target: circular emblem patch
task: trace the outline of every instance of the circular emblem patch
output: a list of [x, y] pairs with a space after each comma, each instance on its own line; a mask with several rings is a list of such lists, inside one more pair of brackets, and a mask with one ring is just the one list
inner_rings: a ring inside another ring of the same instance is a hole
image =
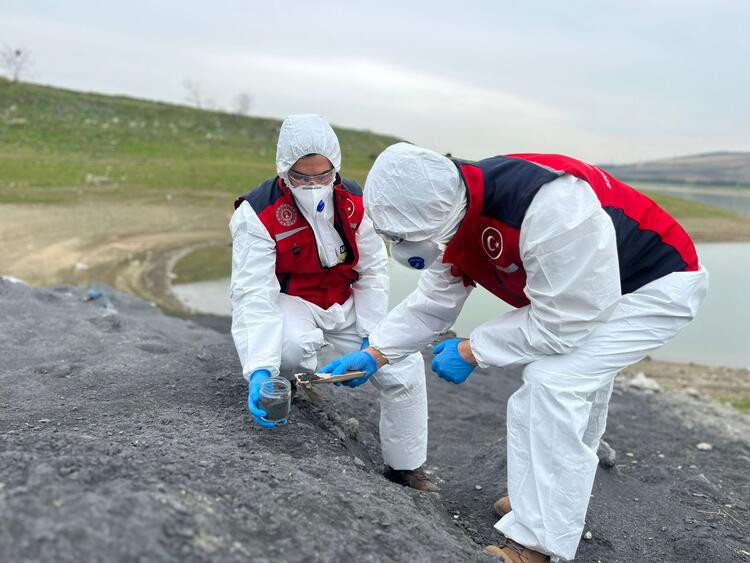
[[497, 260], [501, 255], [503, 251], [503, 240], [501, 232], [493, 227], [486, 227], [482, 234], [482, 242], [484, 250], [491, 260]]
[[291, 226], [297, 222], [298, 218], [298, 214], [295, 208], [291, 204], [287, 203], [283, 203], [277, 208], [276, 215], [277, 221], [283, 226], [287, 227]]
[[344, 201], [344, 209], [347, 215], [347, 218], [352, 218], [354, 214], [355, 210], [355, 207], [352, 201], [348, 198], [347, 197]]

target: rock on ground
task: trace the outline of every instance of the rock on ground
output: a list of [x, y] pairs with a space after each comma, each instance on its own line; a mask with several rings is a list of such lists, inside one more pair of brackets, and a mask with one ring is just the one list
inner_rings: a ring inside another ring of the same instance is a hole
[[[245, 409], [246, 390], [229, 335], [164, 315], [144, 302], [103, 287], [104, 297], [85, 303], [85, 290], [74, 288], [38, 289], [0, 279], [0, 561], [492, 561], [480, 548], [502, 539], [494, 529], [493, 501], [505, 492], [505, 401], [520, 383], [518, 373], [478, 372], [463, 386], [453, 386], [428, 373], [431, 418], [428, 468], [443, 490], [440, 495], [417, 493], [384, 480], [377, 436], [377, 395], [373, 389], [324, 388], [322, 401], [312, 401], [302, 393], [294, 400], [289, 425], [269, 431], [253, 426]], [[750, 452], [746, 419], [729, 410], [671, 392], [651, 396], [630, 389], [613, 398], [606, 438], [613, 449], [635, 455], [618, 457], [614, 468], [599, 469], [585, 529], [593, 539], [580, 544], [577, 561], [742, 561], [748, 544]], [[701, 441], [714, 445], [709, 452], [694, 447]]]

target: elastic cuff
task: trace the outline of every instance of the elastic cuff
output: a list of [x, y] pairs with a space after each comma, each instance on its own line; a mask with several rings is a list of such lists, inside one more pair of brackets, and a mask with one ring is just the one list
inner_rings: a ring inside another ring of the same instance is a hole
[[266, 370], [270, 373], [271, 377], [278, 377], [280, 373], [279, 368], [274, 368], [268, 367], [260, 366], [249, 370], [245, 372], [242, 376], [245, 381], [249, 382], [251, 376], [255, 371], [262, 370]]
[[481, 368], [486, 368], [491, 365], [485, 361], [482, 357], [482, 352], [477, 348], [476, 342], [474, 338], [474, 333], [470, 334], [469, 340], [471, 347], [473, 355], [477, 362], [477, 366]]

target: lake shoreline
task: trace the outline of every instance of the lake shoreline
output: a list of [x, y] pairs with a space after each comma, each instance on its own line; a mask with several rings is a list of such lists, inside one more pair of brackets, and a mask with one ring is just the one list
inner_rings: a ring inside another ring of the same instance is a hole
[[[170, 201], [136, 202], [122, 202], [115, 206], [104, 206], [95, 202], [53, 206], [34, 204], [0, 204], [0, 238], [9, 242], [7, 249], [0, 257], [0, 274], [19, 278], [34, 286], [50, 287], [64, 285], [87, 286], [97, 282], [102, 282], [155, 303], [168, 314], [191, 318], [200, 324], [225, 331], [229, 320], [219, 316], [198, 314], [187, 309], [171, 291], [172, 278], [171, 270], [177, 259], [194, 248], [213, 245], [220, 246], [230, 244], [230, 238], [227, 224], [231, 215], [231, 202], [220, 194], [200, 203], [178, 205]], [[688, 218], [680, 221], [697, 242], [733, 242], [750, 241], [750, 220], [740, 217], [730, 219]], [[652, 362], [653, 366], [668, 365], [687, 370], [692, 387], [700, 386], [701, 377], [715, 369], [668, 362]], [[654, 376], [666, 381], [671, 370], [659, 368]], [[746, 370], [736, 370], [736, 380], [749, 379]], [[740, 395], [750, 399], [749, 382]]]

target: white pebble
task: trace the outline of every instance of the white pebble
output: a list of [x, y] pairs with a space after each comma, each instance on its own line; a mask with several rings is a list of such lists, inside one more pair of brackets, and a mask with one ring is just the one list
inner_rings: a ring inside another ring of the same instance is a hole
[[709, 451], [713, 449], [713, 448], [712, 444], [704, 442], [703, 442], [696, 444], [696, 448], [703, 451]]
[[587, 540], [591, 540], [593, 536], [591, 532], [592, 531], [587, 531], [584, 535], [584, 539]]

